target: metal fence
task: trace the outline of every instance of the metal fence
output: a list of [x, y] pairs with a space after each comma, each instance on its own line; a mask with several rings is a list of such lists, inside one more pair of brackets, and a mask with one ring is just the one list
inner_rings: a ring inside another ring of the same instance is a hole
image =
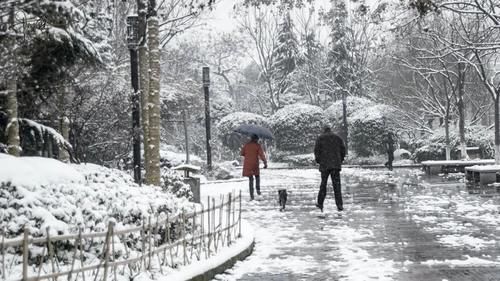
[[118, 280], [118, 275], [132, 277], [146, 271], [154, 270], [166, 275], [175, 268], [189, 264], [195, 260], [206, 259], [218, 252], [223, 246], [228, 246], [237, 238], [241, 236], [241, 190], [238, 196], [234, 196], [230, 193], [220, 197], [217, 204], [215, 198], [208, 198], [206, 204], [201, 204], [201, 209], [189, 213], [183, 212], [176, 216], [159, 218], [159, 216], [144, 218], [140, 226], [123, 229], [116, 228], [115, 223], [110, 221], [105, 232], [84, 232], [80, 230], [78, 234], [50, 236], [50, 229], [46, 229], [46, 236], [37, 238], [30, 236], [29, 228], [25, 228], [23, 239], [7, 239], [2, 235], [0, 246], [1, 259], [0, 278], [4, 280], [92, 280]]

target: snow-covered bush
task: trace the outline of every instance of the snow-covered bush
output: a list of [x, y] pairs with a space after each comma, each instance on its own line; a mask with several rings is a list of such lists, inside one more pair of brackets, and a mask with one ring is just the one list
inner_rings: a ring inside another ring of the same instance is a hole
[[85, 231], [104, 231], [109, 221], [114, 220], [118, 229], [142, 223], [142, 218], [167, 213], [178, 214], [181, 208], [192, 209], [191, 204], [185, 199], [179, 199], [170, 193], [162, 191], [161, 187], [151, 186], [137, 186], [130, 175], [121, 171], [92, 164], [68, 165], [54, 159], [35, 157], [14, 157], [3, 154], [0, 161], [0, 227], [6, 229], [5, 237], [10, 238], [20, 235], [25, 225], [30, 228], [31, 235], [38, 237], [45, 235], [46, 227], [50, 226], [51, 235], [75, 233], [82, 227]]
[[396, 136], [395, 129], [392, 125], [391, 127], [394, 109], [387, 105], [371, 103], [373, 104], [360, 108], [356, 111], [352, 113], [350, 120], [349, 137], [349, 144], [351, 149], [355, 151], [358, 156], [364, 157], [368, 157], [375, 154], [380, 154], [386, 152], [385, 146], [387, 141], [387, 135], [392, 133], [394, 143], [396, 141]]
[[304, 104], [295, 104], [284, 107], [271, 116], [271, 127], [273, 131], [275, 139], [274, 142], [279, 150], [288, 152], [303, 153], [312, 152], [314, 147], [315, 141], [318, 135], [322, 132], [322, 128], [328, 123], [322, 109], [316, 106]]
[[[433, 134], [420, 139], [414, 140], [410, 145], [414, 150], [412, 157], [415, 161], [419, 162], [429, 160], [442, 160], [446, 158], [446, 140], [444, 130], [440, 129]], [[479, 147], [480, 155], [483, 159], [494, 157], [494, 137], [492, 131], [483, 126], [471, 126], [465, 128], [466, 145], [469, 147]], [[460, 139], [457, 131], [450, 131], [451, 159], [458, 159], [460, 156]]]
[[224, 162], [218, 163], [214, 163], [212, 166], [212, 170], [210, 171], [206, 170], [206, 166], [203, 167], [203, 174], [207, 176], [208, 178], [218, 180], [225, 180], [230, 179], [236, 177], [238, 172], [236, 171], [235, 167], [237, 163], [236, 161], [226, 161]]
[[190, 186], [183, 181], [181, 175], [178, 173], [169, 169], [167, 169], [162, 172], [163, 188], [164, 190], [169, 192], [173, 194], [178, 198], [186, 198], [192, 201], [193, 195]]
[[[175, 147], [170, 145], [162, 145], [160, 151], [160, 160], [162, 168], [171, 168], [179, 165], [185, 163], [186, 157], [186, 153], [181, 151]], [[203, 165], [204, 161], [199, 157], [190, 153], [190, 163], [199, 166]]]
[[[324, 113], [326, 117], [331, 124], [334, 131], [339, 132], [341, 131], [341, 127], [343, 119], [343, 107], [342, 100], [338, 100], [332, 104], [332, 105], [325, 109]], [[361, 97], [349, 96], [347, 99], [346, 110], [347, 108], [347, 119], [350, 121], [353, 114], [363, 110], [367, 107], [371, 106], [375, 104], [373, 101]]]
[[224, 146], [228, 147], [231, 151], [238, 151], [241, 147], [241, 146], [247, 138], [247, 137], [240, 134], [234, 132], [234, 129], [243, 124], [252, 124], [259, 125], [265, 127], [269, 127], [267, 120], [263, 116], [252, 113], [246, 112], [235, 112], [227, 115], [220, 120], [217, 125], [218, 135]]
[[387, 158], [387, 154], [377, 154], [366, 157], [361, 157], [356, 155], [348, 154], [344, 162], [344, 164], [355, 165], [379, 165], [384, 163], [388, 160]]
[[294, 155], [284, 156], [282, 160], [287, 163], [295, 167], [306, 167], [313, 166], [316, 164], [314, 154], [312, 153], [308, 153], [310, 154], [306, 154]]

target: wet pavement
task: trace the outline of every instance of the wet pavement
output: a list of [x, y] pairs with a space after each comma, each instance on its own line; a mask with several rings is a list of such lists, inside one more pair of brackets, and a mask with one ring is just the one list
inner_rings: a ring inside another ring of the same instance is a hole
[[[419, 171], [407, 169], [389, 173], [382, 170], [364, 171], [360, 169], [344, 169], [342, 176], [345, 212], [337, 212], [330, 189], [325, 202], [325, 214], [314, 207], [319, 183], [296, 172], [286, 176], [286, 180], [282, 185], [270, 180], [271, 186], [262, 186], [263, 194], [257, 201], [245, 202], [243, 215], [255, 229], [256, 244], [254, 253], [244, 261], [238, 263], [224, 274], [216, 276], [216, 280], [461, 280], [500, 280], [500, 194], [496, 188], [467, 188], [460, 176], [426, 178]], [[285, 212], [279, 212], [277, 193], [278, 188], [287, 188], [288, 200]]]

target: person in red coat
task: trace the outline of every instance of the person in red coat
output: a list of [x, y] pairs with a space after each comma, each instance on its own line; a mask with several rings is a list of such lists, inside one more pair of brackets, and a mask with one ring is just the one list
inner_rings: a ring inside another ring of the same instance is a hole
[[259, 158], [264, 164], [264, 168], [267, 168], [267, 161], [265, 155], [261, 146], [258, 142], [259, 138], [255, 134], [251, 136], [251, 140], [244, 145], [241, 150], [240, 155], [244, 157], [242, 176], [249, 177], [249, 187], [250, 197], [252, 201], [254, 198], [254, 176], [255, 178], [255, 187], [257, 192], [257, 196], [261, 194], [260, 187]]

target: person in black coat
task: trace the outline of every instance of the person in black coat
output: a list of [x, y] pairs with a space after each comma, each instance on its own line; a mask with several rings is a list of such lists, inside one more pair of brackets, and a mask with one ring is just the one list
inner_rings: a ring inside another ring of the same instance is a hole
[[341, 184], [340, 177], [341, 165], [345, 157], [346, 152], [344, 143], [341, 137], [332, 132], [330, 127], [326, 126], [322, 134], [320, 134], [316, 141], [314, 150], [315, 160], [319, 165], [319, 170], [321, 173], [321, 182], [316, 205], [323, 212], [323, 205], [326, 195], [326, 188], [329, 175], [332, 181], [336, 205], [339, 211], [343, 211], [343, 205], [341, 191]]
[[385, 146], [388, 157], [388, 161], [384, 164], [388, 169], [392, 171], [393, 170], [394, 152], [394, 142], [393, 138], [392, 133], [388, 132], [385, 137]]

